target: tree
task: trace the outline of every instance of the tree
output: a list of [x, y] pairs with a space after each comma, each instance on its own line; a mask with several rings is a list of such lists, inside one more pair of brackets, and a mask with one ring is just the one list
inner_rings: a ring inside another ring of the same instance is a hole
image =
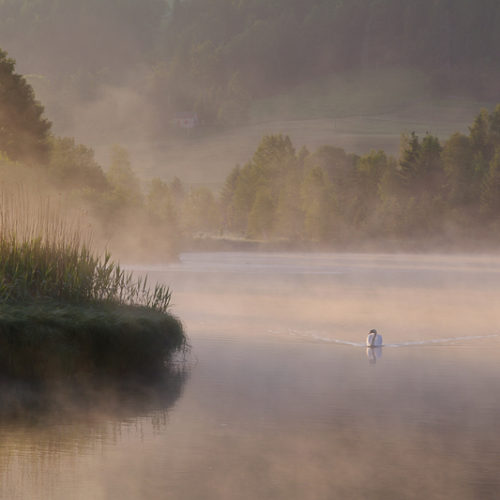
[[235, 192], [240, 174], [240, 168], [238, 164], [230, 173], [227, 177], [221, 192], [220, 195], [220, 202], [222, 217], [223, 230], [227, 230], [231, 231], [235, 229], [237, 220], [235, 212], [234, 199]]
[[142, 195], [139, 180], [133, 171], [127, 150], [117, 145], [113, 145], [111, 155], [111, 164], [107, 173], [107, 178], [118, 200], [125, 205], [137, 205], [141, 203], [142, 199]]
[[389, 165], [389, 160], [386, 154], [382, 151], [371, 151], [370, 153], [360, 158], [356, 168], [356, 179], [355, 202], [353, 205], [353, 221], [358, 227], [370, 218], [369, 216], [374, 213], [380, 203], [380, 184], [383, 176], [387, 170]]
[[442, 192], [444, 185], [444, 173], [441, 155], [442, 149], [438, 138], [427, 133], [422, 140], [420, 158], [421, 181], [424, 189], [438, 195]]
[[489, 114], [489, 125], [490, 141], [494, 148], [500, 147], [500, 104], [498, 104], [493, 111]]
[[232, 229], [242, 233], [247, 232], [248, 220], [249, 214], [254, 204], [257, 191], [262, 183], [266, 182], [266, 178], [259, 175], [259, 171], [252, 163], [248, 163], [241, 169], [235, 179], [234, 192], [231, 200], [230, 211], [232, 219], [231, 224]]
[[488, 172], [485, 178], [481, 195], [481, 208], [483, 213], [488, 217], [492, 217], [496, 216], [498, 218], [500, 214], [500, 147], [498, 147], [493, 158], [490, 163]]
[[257, 167], [264, 170], [271, 169], [285, 169], [289, 161], [295, 158], [295, 151], [289, 136], [280, 135], [268, 135], [264, 136], [253, 156], [252, 163]]
[[402, 187], [408, 192], [417, 197], [429, 192], [438, 192], [443, 186], [443, 171], [441, 159], [441, 146], [437, 137], [427, 134], [421, 142], [416, 134], [413, 131], [409, 136], [403, 135], [400, 159], [400, 166], [399, 175]]
[[218, 206], [212, 192], [206, 187], [192, 188], [184, 201], [183, 220], [184, 227], [188, 229], [191, 233], [202, 232], [215, 232], [220, 225], [220, 220]]
[[400, 165], [399, 174], [400, 182], [403, 188], [410, 191], [414, 186], [414, 182], [418, 175], [418, 166], [421, 147], [418, 136], [413, 132], [409, 135], [405, 134], [401, 136], [401, 144], [400, 149], [401, 149], [399, 165]]
[[325, 241], [336, 236], [334, 232], [333, 222], [337, 211], [337, 207], [332, 184], [329, 180], [327, 174], [322, 168], [316, 166], [309, 169], [305, 177], [301, 187], [301, 198], [302, 210], [304, 214], [304, 232], [307, 239], [315, 241]]
[[6, 52], [0, 50], [0, 150], [7, 154], [9, 158], [29, 163], [38, 163], [45, 164], [48, 159], [49, 146], [48, 140], [51, 123], [43, 117], [44, 109], [36, 100], [32, 87], [26, 82], [25, 78], [15, 72], [15, 61], [8, 57]]
[[476, 117], [471, 127], [469, 127], [471, 144], [475, 152], [483, 157], [487, 163], [490, 161], [493, 152], [490, 140], [489, 127], [489, 115], [487, 109], [481, 109], [480, 113]]
[[61, 138], [53, 137], [50, 142], [51, 147], [49, 157], [49, 174], [56, 185], [71, 188], [89, 188], [101, 191], [108, 187], [108, 183], [105, 175], [100, 165], [96, 162], [93, 150], [85, 145], [76, 144], [74, 138]]
[[178, 228], [178, 215], [174, 205], [173, 197], [168, 184], [157, 178], [154, 178], [149, 185], [149, 189], [146, 200], [146, 207], [151, 217], [162, 226], [165, 226], [173, 232], [177, 232]]
[[[302, 170], [303, 161], [299, 161], [298, 168], [289, 170], [281, 182], [281, 188], [278, 195], [275, 213], [274, 233], [278, 236], [297, 241], [303, 239], [304, 223], [304, 218], [301, 203], [301, 187], [303, 176], [303, 168]], [[307, 151], [303, 150], [299, 156], [305, 155]]]
[[348, 154], [341, 148], [330, 146], [322, 146], [312, 155], [307, 159], [306, 164], [307, 170], [318, 166], [326, 175], [327, 179], [331, 185], [332, 192], [335, 199], [338, 212], [347, 220], [352, 219], [353, 212], [356, 212], [356, 207], [352, 205], [356, 204], [356, 165], [358, 158], [356, 155]]
[[455, 133], [446, 141], [443, 150], [443, 165], [447, 180], [447, 198], [450, 204], [454, 205], [469, 204], [478, 200], [481, 183], [477, 178], [474, 166], [474, 153], [472, 147], [471, 139], [463, 134]]
[[274, 218], [275, 204], [269, 190], [264, 187], [257, 191], [254, 203], [248, 217], [248, 236], [255, 238], [263, 237], [265, 238], [269, 238], [274, 224]]

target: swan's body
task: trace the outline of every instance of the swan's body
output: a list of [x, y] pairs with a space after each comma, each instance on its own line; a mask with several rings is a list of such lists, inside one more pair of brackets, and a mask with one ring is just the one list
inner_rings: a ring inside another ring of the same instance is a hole
[[368, 337], [367, 335], [366, 343], [367, 347], [381, 347], [383, 344], [383, 340], [382, 335], [378, 334], [376, 330], [372, 330], [369, 333]]

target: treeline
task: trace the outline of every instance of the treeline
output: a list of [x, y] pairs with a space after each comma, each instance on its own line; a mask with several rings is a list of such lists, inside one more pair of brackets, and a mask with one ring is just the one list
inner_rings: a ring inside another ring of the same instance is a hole
[[420, 138], [413, 133], [402, 137], [400, 156], [396, 159], [379, 150], [360, 157], [333, 146], [323, 146], [313, 153], [304, 148], [297, 151], [289, 137], [278, 135], [265, 136], [250, 161], [230, 172], [220, 193], [216, 195], [206, 187], [188, 188], [177, 178], [168, 183], [158, 178], [143, 184], [134, 172], [127, 151], [118, 145], [113, 148], [107, 170], [98, 164], [91, 149], [68, 138], [54, 136], [40, 103], [36, 101], [33, 90], [15, 70], [14, 61], [0, 50], [0, 179], [59, 194], [65, 210], [86, 211], [99, 239], [109, 244], [117, 255], [141, 259], [163, 259], [173, 255], [199, 236], [238, 238], [340, 247], [366, 242], [395, 242], [417, 247], [421, 242], [439, 242], [462, 246], [481, 241], [486, 244], [500, 244], [500, 105], [490, 112], [482, 110], [471, 125], [468, 134], [456, 133], [443, 143], [435, 136], [428, 134]]
[[253, 99], [279, 92], [310, 79], [357, 68], [403, 66], [423, 69], [430, 75], [436, 92], [447, 93], [466, 91], [477, 98], [498, 99], [498, 86], [500, 42], [500, 3], [495, 0], [421, 0], [417, 2], [394, 0], [175, 0], [94, 0], [83, 2], [72, 0], [0, 0], [0, 44], [23, 59], [26, 69], [49, 79], [39, 83], [40, 88], [51, 86], [60, 100], [75, 98], [89, 101], [96, 99], [101, 85], [132, 85], [157, 111], [156, 124], [165, 125], [177, 111], [196, 111], [204, 123], [230, 123], [244, 120]]
[[469, 128], [468, 134], [456, 133], [443, 142], [431, 134], [419, 137], [413, 133], [402, 135], [399, 157], [393, 157], [380, 150], [362, 156], [348, 153], [334, 146], [322, 146], [312, 153], [305, 148], [296, 150], [288, 136], [272, 135], [264, 137], [250, 161], [242, 166], [236, 166], [228, 175], [220, 192], [215, 194], [205, 187], [187, 189], [178, 178], [169, 183], [156, 179], [149, 186], [146, 205], [157, 218], [159, 228], [167, 221], [170, 227], [176, 227], [182, 236], [183, 248], [189, 248], [194, 239], [202, 245], [239, 245], [238, 241], [250, 240], [296, 248], [324, 248], [433, 249], [480, 249], [497, 248], [500, 243], [500, 104], [493, 111], [481, 110]]
[[348, 154], [340, 148], [325, 146], [312, 153], [303, 148], [297, 152], [288, 137], [270, 136], [264, 138], [250, 162], [242, 167], [235, 167], [228, 177], [220, 197], [221, 227], [224, 232], [243, 235], [250, 238], [310, 242], [336, 246], [350, 246], [354, 243], [373, 242], [383, 245], [388, 242], [399, 243], [415, 248], [424, 247], [430, 242], [471, 247], [480, 241], [486, 245], [500, 243], [500, 105], [492, 112], [482, 110], [469, 128], [469, 135], [456, 133], [443, 143], [430, 134], [420, 138], [413, 133], [402, 137], [400, 154], [398, 160], [381, 151], [373, 151], [363, 156]]

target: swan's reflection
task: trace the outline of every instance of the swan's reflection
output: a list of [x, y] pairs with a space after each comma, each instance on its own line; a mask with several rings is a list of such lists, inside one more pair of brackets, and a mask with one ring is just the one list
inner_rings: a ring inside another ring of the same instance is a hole
[[367, 347], [366, 352], [368, 359], [371, 364], [376, 364], [377, 360], [377, 359], [381, 358], [382, 354], [382, 346], [378, 346], [376, 347]]

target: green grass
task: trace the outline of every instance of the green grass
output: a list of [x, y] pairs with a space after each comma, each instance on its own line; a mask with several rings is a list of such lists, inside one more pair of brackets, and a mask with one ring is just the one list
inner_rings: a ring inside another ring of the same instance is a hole
[[29, 379], [45, 379], [62, 375], [94, 375], [119, 376], [160, 371], [173, 353], [186, 348], [186, 342], [181, 323], [174, 316], [142, 306], [103, 304], [91, 304], [75, 305], [53, 301], [45, 301], [20, 304], [0, 304], [0, 374]]
[[108, 253], [101, 256], [92, 249], [90, 237], [81, 233], [78, 223], [66, 221], [49, 202], [33, 203], [25, 194], [9, 195], [4, 193], [0, 198], [0, 373], [32, 377], [64, 373], [102, 372], [112, 374], [120, 374], [161, 368], [172, 353], [186, 348], [186, 340], [180, 322], [168, 312], [171, 295], [170, 289], [162, 284], [150, 288], [145, 278], [136, 278], [113, 261]]
[[[297, 149], [304, 145], [312, 151], [323, 145], [332, 145], [357, 154], [365, 154], [372, 150], [384, 149], [388, 154], [398, 155], [401, 133], [414, 131], [421, 136], [428, 132], [445, 140], [456, 131], [465, 133], [482, 106], [491, 109], [496, 103], [478, 101], [467, 95], [436, 96], [433, 92], [427, 74], [408, 68], [393, 68], [347, 72], [309, 81], [290, 90], [252, 103], [248, 122], [225, 128], [198, 131], [196, 136], [181, 140], [153, 143], [127, 143], [136, 165], [140, 165], [142, 176], [149, 178], [178, 176], [188, 184], [207, 185], [216, 190], [222, 186], [227, 175], [234, 166], [249, 161], [264, 135], [279, 134], [289, 135]], [[107, 153], [107, 146], [101, 154]]]

